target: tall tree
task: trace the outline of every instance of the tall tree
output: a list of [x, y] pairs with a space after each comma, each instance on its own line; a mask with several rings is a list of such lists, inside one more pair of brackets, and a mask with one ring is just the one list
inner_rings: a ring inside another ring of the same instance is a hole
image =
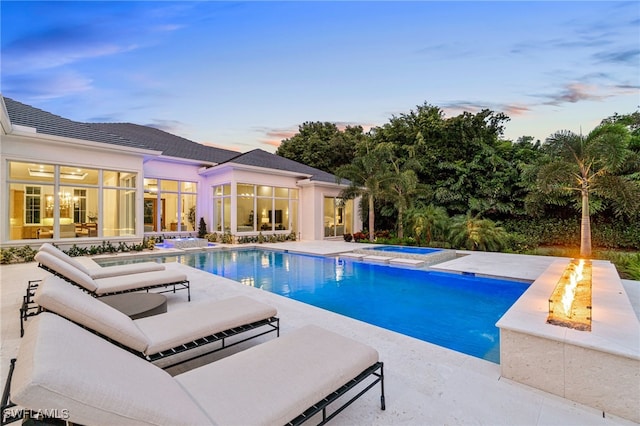
[[[548, 138], [543, 149], [549, 154], [549, 160], [538, 170], [537, 179], [540, 191], [554, 197], [569, 193], [579, 194], [581, 217], [581, 232], [580, 257], [589, 258], [592, 256], [590, 215], [592, 210], [602, 210], [604, 201], [608, 201], [612, 204], [614, 213], [618, 216], [636, 214], [640, 205], [640, 185], [626, 176], [618, 174], [628, 155], [629, 132], [623, 125], [606, 123], [594, 129], [587, 137], [567, 131], [560, 131]], [[591, 194], [598, 198], [590, 198]]]
[[340, 166], [351, 162], [355, 153], [355, 145], [365, 138], [362, 126], [347, 126], [342, 132], [335, 123], [323, 122], [306, 122], [299, 126], [298, 133], [290, 138], [282, 140], [281, 144], [276, 151], [277, 155], [332, 173]]
[[361, 196], [368, 202], [368, 222], [369, 238], [372, 242], [375, 238], [375, 201], [384, 197], [386, 184], [394, 178], [388, 168], [388, 155], [383, 149], [376, 149], [376, 146], [370, 138], [359, 144], [357, 148], [357, 154], [351, 163], [339, 167], [335, 172], [339, 184], [342, 179], [346, 179], [350, 181], [349, 186], [343, 190], [340, 196], [345, 199], [349, 199]]
[[382, 197], [386, 200], [391, 202], [392, 211], [387, 213], [395, 213], [396, 219], [397, 236], [401, 239], [404, 237], [404, 214], [412, 205], [414, 200], [416, 200], [420, 191], [425, 189], [420, 186], [416, 172], [421, 169], [421, 165], [414, 157], [413, 151], [405, 146], [398, 146], [390, 142], [384, 142], [378, 144], [375, 149], [381, 151], [382, 155], [387, 157], [387, 161], [390, 175], [388, 180], [386, 180]]

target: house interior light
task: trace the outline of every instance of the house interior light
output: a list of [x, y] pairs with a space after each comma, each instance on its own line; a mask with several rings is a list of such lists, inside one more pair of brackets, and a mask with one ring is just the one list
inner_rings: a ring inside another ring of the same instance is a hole
[[[35, 177], [40, 177], [53, 178], [55, 175], [53, 171], [49, 171], [34, 169], [29, 168], [28, 171], [30, 176]], [[84, 180], [89, 173], [81, 173], [80, 171], [77, 173], [60, 173], [60, 179], [77, 180]]]

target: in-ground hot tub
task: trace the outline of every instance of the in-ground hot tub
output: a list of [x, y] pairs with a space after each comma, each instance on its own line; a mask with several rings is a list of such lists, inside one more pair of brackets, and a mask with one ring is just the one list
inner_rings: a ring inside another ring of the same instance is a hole
[[173, 239], [165, 239], [163, 243], [156, 246], [163, 248], [176, 248], [180, 249], [191, 248], [195, 248], [208, 247], [209, 245], [208, 240], [200, 238], [177, 238]]
[[353, 253], [363, 254], [367, 256], [403, 259], [409, 259], [424, 262], [420, 265], [430, 265], [456, 259], [456, 254], [455, 250], [451, 250], [436, 248], [408, 246], [382, 245], [353, 250]]

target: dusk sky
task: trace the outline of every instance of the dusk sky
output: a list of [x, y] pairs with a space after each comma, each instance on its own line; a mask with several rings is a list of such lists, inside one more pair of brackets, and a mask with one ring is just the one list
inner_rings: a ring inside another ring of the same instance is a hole
[[87, 122], [128, 122], [156, 127], [198, 142], [245, 152], [258, 147], [273, 153], [281, 140], [295, 134], [299, 125], [307, 121], [327, 121], [342, 125], [382, 126], [393, 116], [407, 113], [426, 102], [442, 108], [447, 117], [486, 108], [509, 115], [504, 137], [513, 140], [525, 135], [542, 140], [560, 129], [588, 133], [606, 116], [636, 112], [640, 104], [640, 2], [582, 1], [485, 2], [435, 1], [392, 2], [336, 1], [231, 2], [211, 1], [189, 2], [154, 1], [110, 2], [23, 2], [1, 0], [1, 94], [72, 120]]

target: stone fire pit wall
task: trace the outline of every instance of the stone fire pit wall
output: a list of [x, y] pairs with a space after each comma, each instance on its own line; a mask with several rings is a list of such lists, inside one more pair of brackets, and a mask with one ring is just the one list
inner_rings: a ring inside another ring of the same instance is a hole
[[568, 264], [568, 260], [559, 260], [551, 265], [531, 286], [497, 323], [500, 330], [501, 375], [505, 378], [510, 379], [603, 411], [640, 423], [640, 324], [614, 266], [607, 261], [593, 261], [592, 292], [592, 331], [582, 331], [546, 323], [549, 305], [548, 300], [559, 278]]

